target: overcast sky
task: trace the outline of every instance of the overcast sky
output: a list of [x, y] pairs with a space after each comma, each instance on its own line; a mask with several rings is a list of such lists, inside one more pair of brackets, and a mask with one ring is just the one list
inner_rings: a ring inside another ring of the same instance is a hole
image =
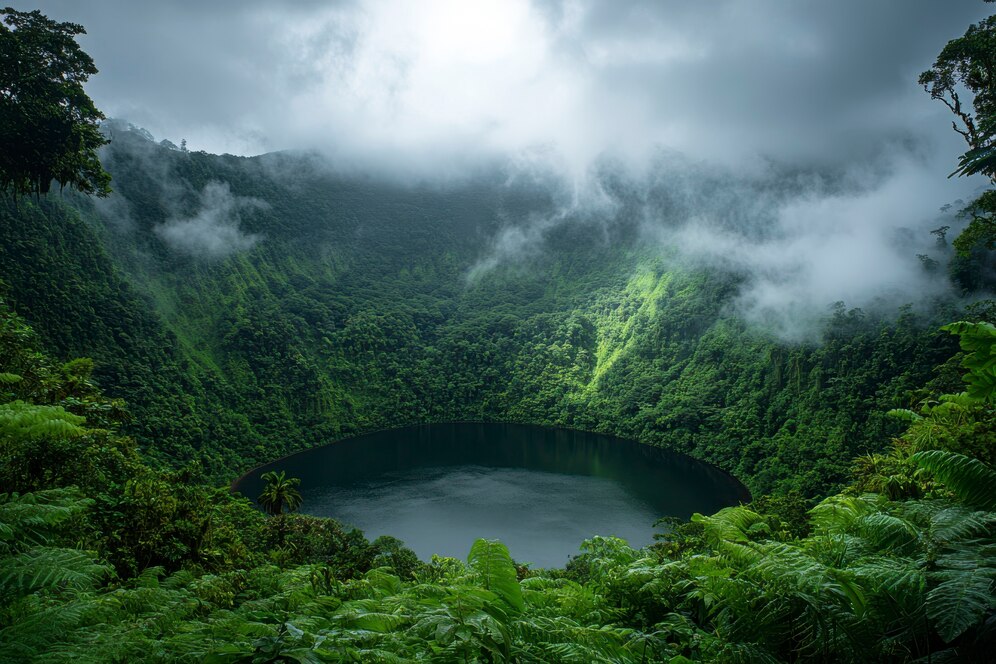
[[[377, 0], [275, 2], [271, 0], [46, 0], [40, 8], [54, 19], [82, 22], [90, 33], [81, 40], [101, 71], [87, 87], [100, 108], [192, 149], [248, 154], [285, 149], [319, 149], [338, 165], [394, 175], [447, 178], [480, 163], [507, 163], [511, 181], [541, 171], [564, 185], [561, 208], [544, 218], [510, 219], [472, 274], [486, 274], [499, 264], [541, 254], [548, 229], [580, 218], [610, 224], [618, 202], [603, 190], [592, 166], [603, 155], [628, 170], [634, 193], [661, 181], [688, 209], [670, 213], [645, 206], [647, 236], [679, 250], [685, 258], [745, 274], [735, 305], [742, 315], [793, 341], [813, 338], [830, 303], [839, 300], [867, 310], [920, 301], [950, 290], [942, 271], [926, 272], [917, 253], [945, 260], [929, 230], [958, 221], [937, 216], [941, 205], [973, 197], [982, 182], [948, 177], [965, 147], [950, 126], [950, 114], [915, 83], [946, 43], [994, 9], [978, 0]], [[239, 232], [239, 213], [246, 208], [221, 185], [202, 193], [203, 211], [160, 229], [163, 238], [188, 237], [196, 227], [217, 256], [245, 249], [260, 239]], [[794, 193], [770, 196], [748, 183], [767, 181], [784, 190]], [[719, 190], [701, 184], [710, 178], [725, 183]], [[785, 173], [806, 173], [802, 186]]]
[[885, 146], [917, 144], [919, 150], [942, 154], [946, 169], [961, 150], [942, 107], [916, 86], [916, 74], [928, 67], [944, 44], [993, 8], [977, 0], [380, 0], [274, 2], [270, 0], [46, 0], [39, 3], [13, 2], [17, 9], [39, 8], [53, 19], [81, 22], [90, 33], [80, 40], [100, 69], [87, 88], [108, 116], [127, 118], [160, 138], [187, 139], [192, 149], [249, 154], [289, 148], [321, 148], [348, 159], [453, 165], [468, 157], [550, 150], [572, 167], [581, 168], [606, 149], [638, 159], [657, 144], [711, 159], [730, 161], [761, 155], [790, 160], [855, 160], [872, 157]]

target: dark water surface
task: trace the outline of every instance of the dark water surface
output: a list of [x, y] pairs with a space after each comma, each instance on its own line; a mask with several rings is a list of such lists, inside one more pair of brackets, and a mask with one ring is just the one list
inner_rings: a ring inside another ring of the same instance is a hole
[[251, 472], [235, 488], [253, 499], [263, 487], [258, 476], [270, 470], [285, 470], [288, 475], [301, 478], [302, 512], [332, 517], [362, 529], [370, 540], [384, 533], [401, 539], [425, 561], [434, 553], [464, 559], [476, 537], [497, 538], [506, 543], [515, 559], [539, 567], [562, 566], [585, 539], [597, 534], [622, 537], [635, 547], [652, 543], [653, 522], [664, 514], [686, 518], [695, 512], [709, 513], [750, 498], [738, 481], [712, 467], [685, 456], [606, 435], [526, 425], [491, 423], [448, 423], [408, 427], [349, 439], [287, 457]]

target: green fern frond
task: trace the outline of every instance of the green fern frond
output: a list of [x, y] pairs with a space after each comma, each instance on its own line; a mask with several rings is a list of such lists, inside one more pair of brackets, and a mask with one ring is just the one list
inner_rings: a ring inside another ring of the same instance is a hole
[[514, 563], [506, 546], [497, 540], [478, 539], [474, 543], [468, 556], [468, 563], [481, 577], [483, 587], [499, 596], [510, 608], [517, 612], [523, 611], [524, 605]]
[[996, 402], [996, 326], [985, 322], [975, 323], [960, 321], [942, 327], [941, 329], [959, 336], [959, 342], [964, 354], [962, 365], [968, 371], [962, 379], [968, 384], [967, 395], [976, 401], [992, 403]]
[[697, 513], [692, 516], [692, 521], [703, 524], [706, 540], [715, 547], [722, 542], [748, 542], [747, 532], [751, 526], [764, 521], [764, 517], [743, 506], [723, 508], [711, 516], [704, 516]]
[[942, 543], [952, 543], [989, 534], [996, 530], [996, 515], [991, 512], [976, 511], [960, 506], [952, 506], [934, 513], [930, 521], [930, 534], [933, 539]]
[[860, 496], [852, 496], [837, 494], [825, 499], [809, 511], [813, 526], [818, 530], [827, 531], [848, 531], [859, 518], [879, 511], [883, 502], [883, 498], [875, 494], [867, 494]]
[[993, 579], [981, 570], [956, 570], [937, 574], [943, 581], [927, 593], [926, 606], [927, 614], [933, 626], [944, 641], [950, 643], [974, 625], [980, 622], [991, 607], [993, 599]]
[[30, 661], [51, 650], [52, 646], [64, 640], [67, 634], [79, 625], [82, 621], [87, 609], [87, 602], [69, 602], [43, 608], [35, 601], [31, 607], [20, 606], [26, 615], [12, 624], [0, 629], [0, 662], [25, 662]]
[[165, 573], [165, 569], [160, 566], [145, 568], [132, 582], [135, 587], [146, 588], [154, 588], [158, 589], [160, 586], [160, 579]]
[[935, 477], [965, 503], [990, 511], [996, 510], [996, 472], [980, 460], [955, 453], [941, 450], [931, 450], [914, 454], [912, 458], [913, 462], [933, 473]]
[[921, 415], [909, 409], [892, 409], [886, 412], [886, 416], [909, 423], [917, 422], [923, 419]]
[[23, 377], [17, 374], [6, 372], [0, 372], [0, 385], [12, 385], [23, 381]]
[[0, 596], [9, 597], [21, 597], [42, 588], [67, 587], [86, 588], [91, 586], [109, 571], [109, 567], [95, 562], [93, 557], [84, 552], [72, 549], [36, 548], [6, 559], [0, 572]]
[[864, 559], [862, 563], [851, 568], [851, 572], [868, 588], [875, 588], [877, 592], [881, 591], [891, 598], [904, 598], [917, 605], [926, 590], [927, 584], [926, 574], [922, 568], [907, 558], [882, 557]]
[[0, 551], [16, 552], [26, 547], [41, 545], [50, 541], [59, 530], [62, 523], [80, 513], [90, 505], [93, 501], [81, 498], [79, 493], [72, 489], [53, 489], [23, 494], [0, 494]]
[[889, 551], [901, 554], [908, 551], [916, 544], [918, 537], [918, 531], [914, 525], [898, 517], [882, 512], [861, 516], [854, 522], [855, 531], [876, 549]]
[[29, 404], [22, 401], [15, 401], [0, 405], [0, 436], [7, 437], [15, 441], [22, 440], [34, 440], [42, 438], [76, 438], [84, 434], [85, 430], [82, 426], [86, 419], [68, 412], [60, 406], [53, 406]]

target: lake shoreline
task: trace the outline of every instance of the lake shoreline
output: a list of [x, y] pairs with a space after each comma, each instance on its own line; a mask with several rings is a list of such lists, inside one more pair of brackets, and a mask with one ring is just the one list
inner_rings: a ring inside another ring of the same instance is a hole
[[243, 495], [239, 489], [240, 485], [263, 468], [324, 448], [360, 438], [406, 429], [426, 426], [476, 424], [498, 425], [505, 424], [533, 427], [541, 429], [566, 431], [576, 433], [603, 436], [617, 440], [634, 443], [652, 449], [664, 451], [675, 456], [687, 459], [707, 467], [731, 480], [737, 487], [738, 499], [742, 505], [753, 501], [753, 496], [745, 484], [736, 476], [717, 465], [677, 450], [649, 444], [634, 438], [626, 438], [615, 434], [563, 426], [508, 420], [443, 420], [399, 425], [372, 430], [343, 437], [333, 441], [287, 454], [253, 467], [229, 483], [230, 493]]

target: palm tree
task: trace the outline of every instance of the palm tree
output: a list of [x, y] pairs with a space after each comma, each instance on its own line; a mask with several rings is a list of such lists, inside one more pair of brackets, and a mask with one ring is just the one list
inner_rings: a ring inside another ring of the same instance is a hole
[[271, 470], [260, 477], [267, 484], [256, 501], [271, 515], [278, 515], [283, 513], [285, 504], [289, 513], [298, 509], [302, 503], [302, 497], [295, 487], [300, 484], [300, 478], [287, 478], [285, 471], [276, 472]]

